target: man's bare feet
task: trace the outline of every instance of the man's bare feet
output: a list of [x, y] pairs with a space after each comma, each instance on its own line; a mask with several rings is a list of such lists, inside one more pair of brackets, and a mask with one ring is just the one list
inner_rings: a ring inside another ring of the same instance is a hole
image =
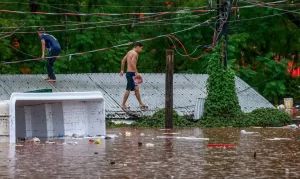
[[54, 79], [50, 79], [45, 81], [49, 82], [56, 82], [56, 80]]
[[121, 107], [123, 110], [128, 109], [130, 109], [130, 107], [125, 106], [127, 105], [122, 105]]
[[50, 80], [50, 78], [48, 77], [43, 80]]
[[140, 104], [139, 107], [143, 109], [148, 108], [148, 106], [144, 104]]

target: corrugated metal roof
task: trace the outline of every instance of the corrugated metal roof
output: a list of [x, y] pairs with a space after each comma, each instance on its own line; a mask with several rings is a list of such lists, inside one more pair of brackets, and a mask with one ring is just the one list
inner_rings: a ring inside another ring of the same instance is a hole
[[[46, 88], [51, 89], [53, 89], [52, 88], [51, 84], [48, 83], [43, 80], [43, 76], [41, 75], [0, 75], [0, 80], [2, 84], [1, 85], [3, 90], [7, 91], [7, 92], [9, 95], [9, 97], [7, 98], [1, 98], [2, 100], [9, 99], [10, 97], [10, 94], [14, 92], [23, 92], [42, 89]], [[56, 91], [54, 88], [53, 91]]]
[[[57, 74], [57, 83], [48, 83], [43, 80], [47, 75], [0, 75], [0, 100], [9, 100], [11, 93], [16, 92], [22, 92], [48, 88], [54, 91], [65, 92], [99, 91], [101, 91], [104, 95], [106, 103], [106, 115], [115, 118], [123, 118], [131, 115], [121, 110], [120, 106], [122, 102], [126, 87], [126, 76], [120, 77], [118, 73], [101, 73], [97, 74]], [[206, 87], [206, 82], [209, 76], [205, 74], [174, 74], [173, 95], [174, 108], [181, 114], [190, 114], [194, 112], [196, 101], [199, 98], [206, 98], [207, 94]], [[149, 106], [150, 111], [140, 111], [138, 108], [138, 102], [133, 91], [131, 92], [127, 104], [134, 111], [139, 115], [149, 115], [159, 108], [165, 108], [165, 74], [142, 74], [145, 83], [139, 85], [142, 101]], [[246, 83], [237, 77], [236, 78], [236, 89], [239, 101], [243, 111], [249, 112], [257, 108], [265, 107], [274, 108], [272, 104], [271, 104]]]
[[235, 79], [236, 83], [236, 90], [239, 101], [241, 107], [244, 112], [250, 112], [258, 108], [275, 108], [272, 104], [261, 95], [252, 88], [249, 85], [239, 78], [236, 77]]

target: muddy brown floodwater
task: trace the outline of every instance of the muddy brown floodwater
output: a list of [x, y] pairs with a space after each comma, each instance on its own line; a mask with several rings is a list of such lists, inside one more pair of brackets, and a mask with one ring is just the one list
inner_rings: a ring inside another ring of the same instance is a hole
[[[241, 128], [194, 128], [178, 129], [171, 131], [167, 131], [156, 129], [145, 129], [118, 128], [114, 129], [107, 129], [107, 134], [117, 134], [118, 136], [109, 140], [101, 139], [102, 145], [89, 144], [89, 139], [53, 139], [57, 144], [45, 144], [45, 140], [37, 144], [20, 142], [15, 145], [4, 144], [0, 144], [0, 178], [42, 178], [84, 178], [134, 179], [139, 178], [143, 179], [150, 178], [179, 178], [183, 179], [194, 178], [276, 178], [300, 178], [300, 141], [298, 138], [300, 135], [300, 129], [264, 128], [242, 128], [248, 132], [258, 132], [258, 134], [241, 134]], [[237, 146], [225, 147], [216, 147], [216, 144], [234, 144]], [[63, 142], [77, 142], [77, 145], [68, 144], [64, 145]], [[126, 131], [130, 131], [132, 136], [125, 136]], [[198, 138], [209, 138], [209, 140], [203, 140]], [[282, 140], [277, 138], [290, 138]], [[165, 133], [175, 133], [173, 134], [163, 134]], [[141, 142], [141, 147], [137, 144]]]

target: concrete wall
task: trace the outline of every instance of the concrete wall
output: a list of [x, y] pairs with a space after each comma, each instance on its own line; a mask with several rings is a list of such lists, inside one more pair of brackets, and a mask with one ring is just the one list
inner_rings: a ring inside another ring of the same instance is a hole
[[36, 137], [47, 140], [47, 138], [57, 137], [60, 135], [66, 135], [71, 136], [75, 134], [79, 136], [96, 135], [106, 135], [105, 116], [105, 104], [103, 96], [101, 92], [77, 92], [69, 93], [59, 92], [57, 93], [13, 93], [10, 101], [0, 101], [0, 142], [6, 142], [15, 143], [18, 137], [26, 137], [31, 138]]
[[[100, 130], [101, 131], [105, 130], [104, 103], [100, 101], [61, 101], [63, 102], [47, 103], [35, 105], [30, 105], [20, 106], [16, 108], [16, 137], [25, 137], [31, 138], [35, 137], [42, 138], [50, 138], [59, 136], [61, 134], [71, 136], [75, 134], [79, 136], [94, 135], [98, 135]], [[6, 134], [9, 135], [9, 128], [6, 128]]]
[[3, 142], [8, 142], [9, 140], [9, 101], [7, 100], [3, 100], [5, 101], [0, 101], [0, 143]]

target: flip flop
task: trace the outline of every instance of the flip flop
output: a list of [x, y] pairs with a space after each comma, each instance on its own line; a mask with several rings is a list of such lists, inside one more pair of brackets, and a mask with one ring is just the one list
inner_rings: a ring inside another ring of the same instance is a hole
[[148, 109], [148, 106], [146, 105], [140, 105], [139, 108], [144, 109]]
[[56, 80], [52, 79], [50, 79], [45, 81], [49, 82], [56, 82]]
[[124, 106], [126, 107], [122, 107], [121, 105], [121, 109], [126, 110], [130, 109], [130, 107]]

